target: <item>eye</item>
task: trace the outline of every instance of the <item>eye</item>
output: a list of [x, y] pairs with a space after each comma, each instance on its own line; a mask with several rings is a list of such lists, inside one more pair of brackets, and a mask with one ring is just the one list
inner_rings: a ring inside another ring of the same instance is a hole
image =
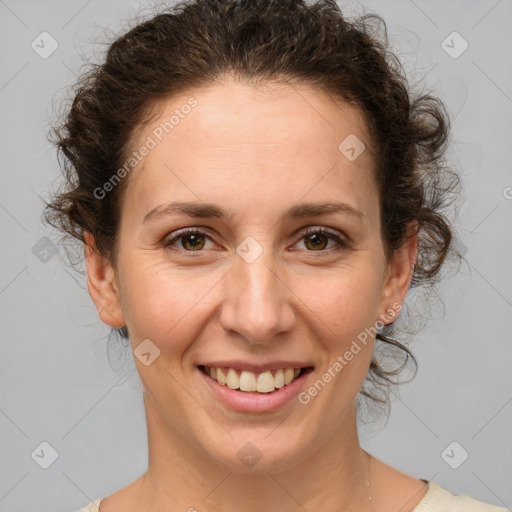
[[[335, 241], [335, 250], [347, 249], [349, 246], [349, 242], [341, 238], [338, 233], [327, 230], [323, 228], [314, 228], [308, 228], [302, 235], [301, 241], [303, 241], [307, 251], [310, 252], [331, 252], [330, 250], [333, 246], [327, 248], [329, 241]], [[338, 247], [336, 247], [337, 243]]]
[[180, 244], [182, 249], [188, 252], [199, 252], [205, 247], [205, 239], [211, 239], [206, 232], [193, 228], [185, 229], [177, 233], [174, 237], [164, 240], [163, 245], [166, 249], [170, 246], [174, 246], [176, 241], [182, 240]]
[[[348, 241], [341, 238], [337, 232], [332, 232], [323, 228], [316, 228], [314, 227], [302, 232], [301, 243], [303, 240], [307, 252], [332, 252], [333, 247], [335, 251], [344, 250], [348, 249], [350, 245]], [[206, 232], [196, 228], [188, 228], [178, 232], [173, 236], [164, 240], [162, 244], [164, 248], [176, 247], [178, 251], [193, 252], [202, 252], [206, 244], [206, 240], [212, 241], [212, 237]], [[334, 246], [328, 247], [329, 241], [335, 242]]]

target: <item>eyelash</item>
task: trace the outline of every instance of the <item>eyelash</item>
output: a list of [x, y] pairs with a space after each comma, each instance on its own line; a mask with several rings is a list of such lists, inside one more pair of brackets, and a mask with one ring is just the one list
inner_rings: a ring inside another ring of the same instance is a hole
[[[343, 239], [336, 234], [323, 228], [309, 227], [304, 231], [302, 232], [299, 241], [312, 234], [321, 234], [338, 243], [338, 247], [333, 247], [329, 249], [325, 249], [316, 251], [306, 249], [306, 252], [313, 253], [317, 252], [331, 254], [332, 252], [336, 252], [350, 249], [350, 243], [346, 240]], [[163, 247], [167, 249], [171, 247], [174, 242], [188, 235], [203, 235], [213, 241], [212, 237], [206, 232], [196, 228], [186, 228], [181, 231], [171, 238], [167, 238], [162, 242]], [[184, 249], [179, 249], [175, 248], [170, 250], [178, 250], [178, 252], [188, 253], [187, 255], [191, 257], [197, 257], [205, 250], [191, 251]], [[193, 253], [199, 253], [197, 256]]]

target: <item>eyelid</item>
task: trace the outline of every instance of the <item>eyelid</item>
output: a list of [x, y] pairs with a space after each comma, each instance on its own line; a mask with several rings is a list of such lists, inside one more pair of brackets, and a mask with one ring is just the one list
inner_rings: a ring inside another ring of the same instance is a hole
[[326, 254], [330, 254], [333, 252], [337, 252], [350, 249], [352, 247], [352, 243], [350, 239], [340, 231], [322, 226], [311, 225], [301, 229], [297, 234], [300, 235], [299, 242], [308, 235], [318, 233], [322, 234], [337, 243], [337, 247], [333, 247], [327, 250], [311, 251], [303, 251], [310, 255], [314, 255], [314, 253], [318, 253], [319, 255]]
[[[325, 254], [330, 254], [339, 251], [351, 249], [351, 240], [341, 232], [333, 229], [322, 226], [311, 225], [302, 228], [293, 235], [295, 237], [300, 236], [294, 245], [299, 242], [305, 237], [311, 234], [319, 233], [324, 235], [337, 243], [337, 247], [331, 247], [331, 249], [315, 251], [308, 250], [302, 251], [310, 254], [314, 253]], [[204, 226], [190, 227], [181, 229], [164, 238], [162, 245], [166, 248], [173, 246], [174, 242], [178, 240], [182, 237], [188, 234], [196, 234], [203, 235], [215, 242], [216, 238], [205, 225]], [[194, 251], [189, 251], [179, 248], [174, 248], [179, 252], [191, 254], [205, 252], [204, 250]]]
[[[207, 227], [201, 226], [195, 227], [189, 227], [178, 230], [165, 237], [162, 242], [162, 246], [166, 249], [173, 246], [174, 242], [185, 236], [189, 234], [193, 234], [204, 235], [209, 238], [213, 241], [215, 241], [215, 236], [209, 231]], [[191, 254], [205, 252], [203, 251], [186, 251], [185, 249], [175, 248], [173, 249], [179, 252], [185, 252]]]

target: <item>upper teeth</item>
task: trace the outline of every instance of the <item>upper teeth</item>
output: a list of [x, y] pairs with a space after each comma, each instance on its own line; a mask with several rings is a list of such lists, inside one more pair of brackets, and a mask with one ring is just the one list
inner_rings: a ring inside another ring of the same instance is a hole
[[299, 374], [302, 368], [295, 368], [279, 369], [275, 371], [275, 377], [271, 371], [266, 371], [259, 374], [243, 370], [240, 374], [232, 368], [227, 369], [227, 375], [224, 368], [203, 366], [205, 373], [222, 385], [226, 385], [231, 389], [245, 391], [249, 392], [254, 391], [265, 393], [272, 392], [277, 388], [281, 388], [285, 385], [289, 385]]

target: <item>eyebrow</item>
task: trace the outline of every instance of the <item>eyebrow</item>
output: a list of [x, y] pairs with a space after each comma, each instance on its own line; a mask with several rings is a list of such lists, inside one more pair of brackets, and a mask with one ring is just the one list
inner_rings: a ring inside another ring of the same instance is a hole
[[[143, 224], [158, 218], [175, 214], [185, 214], [192, 217], [199, 218], [215, 218], [222, 219], [233, 217], [233, 213], [218, 206], [213, 204], [190, 202], [172, 202], [158, 206], [146, 214], [143, 220]], [[303, 203], [293, 206], [285, 212], [283, 219], [296, 219], [341, 213], [362, 219], [365, 217], [364, 213], [351, 206], [339, 201], [331, 201], [329, 202], [317, 202]]]

